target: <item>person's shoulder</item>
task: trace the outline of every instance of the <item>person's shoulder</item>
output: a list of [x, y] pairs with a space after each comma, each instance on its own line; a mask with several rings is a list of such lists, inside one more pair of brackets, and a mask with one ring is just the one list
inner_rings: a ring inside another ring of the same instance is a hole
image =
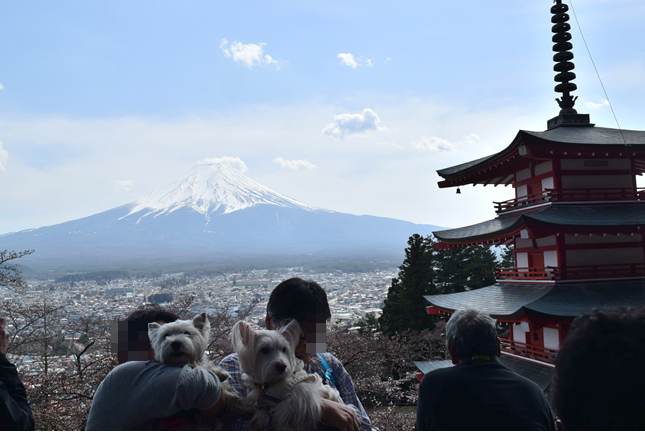
[[420, 388], [429, 388], [427, 387], [435, 388], [442, 384], [449, 382], [454, 378], [460, 376], [459, 371], [456, 366], [449, 367], [436, 369], [425, 374], [422, 379], [420, 384]]
[[541, 400], [544, 398], [544, 394], [542, 390], [539, 385], [532, 380], [521, 375], [500, 363], [498, 369], [499, 371], [504, 373], [507, 379], [507, 380], [511, 380], [519, 387], [527, 391], [531, 392]]
[[128, 373], [132, 373], [141, 372], [150, 367], [152, 363], [160, 364], [153, 361], [130, 361], [128, 362], [122, 363], [113, 368], [108, 375], [114, 376], [117, 375], [122, 375]]
[[312, 354], [312, 355], [310, 360], [316, 363], [321, 364], [322, 364], [321, 356], [323, 357], [325, 361], [331, 365], [332, 367], [335, 366], [343, 367], [343, 365], [341, 361], [331, 353], [326, 352], [324, 353], [318, 353]]
[[237, 353], [232, 353], [225, 357], [221, 360], [220, 365], [230, 363], [239, 363], [239, 357]]

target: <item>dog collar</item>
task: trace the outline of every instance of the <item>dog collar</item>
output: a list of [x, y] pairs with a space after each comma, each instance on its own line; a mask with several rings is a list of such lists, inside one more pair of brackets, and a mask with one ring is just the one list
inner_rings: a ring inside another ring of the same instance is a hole
[[[260, 395], [258, 399], [255, 403], [255, 407], [268, 409], [276, 406], [282, 402], [283, 398], [267, 392], [273, 386], [263, 382], [263, 384], [253, 381], [253, 384], [260, 390]], [[284, 396], [288, 395], [295, 386], [303, 382], [316, 382], [314, 374], [305, 374], [307, 375], [302, 375], [290, 386], [288, 390], [284, 392]]]

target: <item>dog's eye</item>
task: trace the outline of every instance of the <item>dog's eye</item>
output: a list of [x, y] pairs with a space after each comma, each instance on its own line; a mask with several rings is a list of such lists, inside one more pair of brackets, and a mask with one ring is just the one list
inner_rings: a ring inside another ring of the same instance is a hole
[[287, 352], [287, 348], [285, 347], [283, 347], [282, 350], [283, 353], [286, 353]]
[[190, 332], [184, 332], [184, 334], [190, 336]]
[[265, 354], [269, 354], [270, 351], [269, 348], [265, 348], [267, 347], [261, 349], [261, 353]]

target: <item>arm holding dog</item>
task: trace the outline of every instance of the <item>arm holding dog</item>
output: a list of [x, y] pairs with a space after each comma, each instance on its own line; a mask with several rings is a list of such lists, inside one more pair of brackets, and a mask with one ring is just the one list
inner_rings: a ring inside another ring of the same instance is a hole
[[152, 361], [147, 362], [128, 362], [118, 366], [106, 377], [97, 390], [89, 414], [86, 430], [129, 430], [144, 427], [152, 420], [170, 416], [180, 411], [194, 408], [205, 410], [214, 406], [220, 398], [221, 386], [217, 375], [200, 367], [193, 368], [189, 366], [179, 367], [171, 366]]

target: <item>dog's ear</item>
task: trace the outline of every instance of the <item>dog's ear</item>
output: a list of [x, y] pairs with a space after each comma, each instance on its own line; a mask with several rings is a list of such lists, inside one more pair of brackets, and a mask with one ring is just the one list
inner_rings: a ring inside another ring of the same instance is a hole
[[161, 325], [155, 322], [148, 324], [148, 336], [151, 343], [154, 339]]
[[290, 342], [292, 350], [297, 346], [301, 336], [302, 331], [298, 322], [296, 319], [290, 321], [287, 325], [278, 331]]
[[235, 350], [239, 353], [241, 349], [248, 346], [255, 333], [248, 323], [244, 321], [238, 321], [234, 326], [232, 332], [232, 343]]
[[202, 313], [194, 317], [192, 321], [194, 326], [198, 329], [205, 338], [208, 338], [210, 334], [210, 321], [209, 321], [206, 313]]

